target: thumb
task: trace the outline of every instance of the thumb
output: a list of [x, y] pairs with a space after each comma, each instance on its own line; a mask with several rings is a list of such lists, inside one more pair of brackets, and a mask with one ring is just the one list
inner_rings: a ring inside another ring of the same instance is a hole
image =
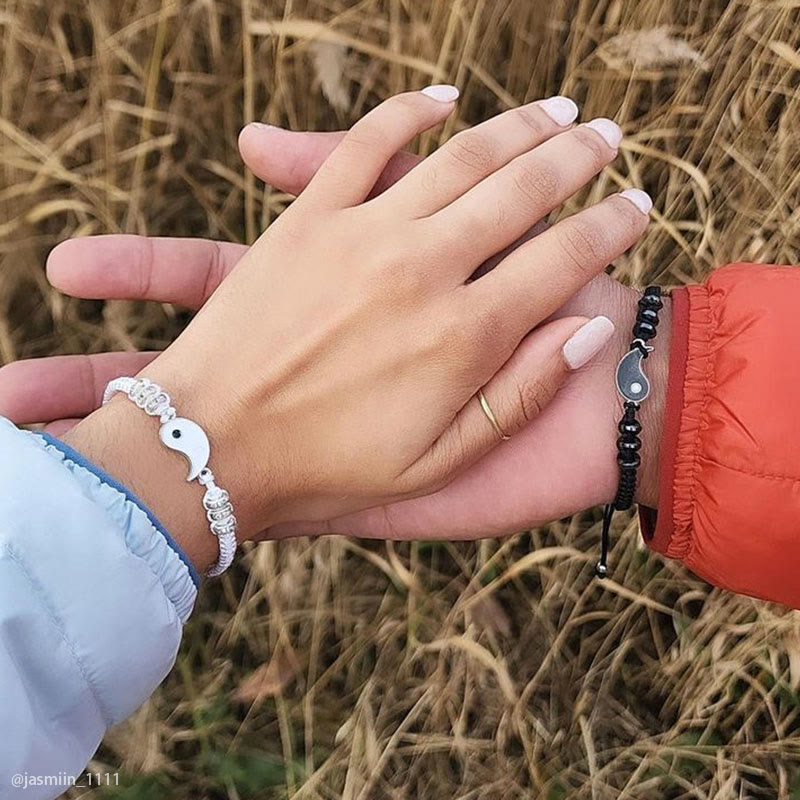
[[[239, 136], [239, 151], [246, 166], [260, 179], [281, 191], [296, 195], [302, 192], [321, 165], [342, 139], [344, 132], [296, 132], [260, 123], [251, 123], [244, 127]], [[381, 192], [397, 181], [422, 159], [418, 156], [402, 151], [393, 156], [384, 169], [372, 191], [372, 196]]]
[[460, 411], [453, 422], [432, 447], [412, 468], [423, 470], [422, 482], [438, 484], [452, 479], [455, 466], [459, 471], [477, 460], [503, 440], [512, 436], [524, 427], [548, 405], [571, 371], [581, 368], [599, 353], [613, 336], [615, 326], [607, 317], [599, 316], [590, 320], [580, 317], [561, 318], [536, 329], [525, 338], [511, 357], [490, 380]]

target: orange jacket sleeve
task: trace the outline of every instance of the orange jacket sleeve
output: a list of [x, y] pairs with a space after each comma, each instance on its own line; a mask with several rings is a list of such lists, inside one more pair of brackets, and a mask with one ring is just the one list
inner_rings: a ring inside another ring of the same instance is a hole
[[642, 515], [644, 538], [653, 549], [680, 561], [709, 582], [744, 594], [800, 607], [800, 269], [738, 263], [715, 271], [705, 284], [674, 290], [669, 382], [660, 457], [660, 494], [658, 516], [645, 510]]

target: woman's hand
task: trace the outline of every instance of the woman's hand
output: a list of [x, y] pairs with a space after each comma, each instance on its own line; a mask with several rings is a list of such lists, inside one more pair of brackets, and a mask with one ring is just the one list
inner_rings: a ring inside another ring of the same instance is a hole
[[[417, 212], [405, 213], [400, 228], [418, 239], [404, 250], [401, 242], [394, 248], [391, 262], [400, 272], [385, 270], [387, 261], [370, 257], [392, 230], [380, 227], [382, 211], [390, 206], [373, 201], [360, 207], [332, 208], [322, 203], [327, 221], [319, 226], [327, 231], [348, 213], [351, 218], [361, 213], [357, 226], [369, 225], [370, 230], [356, 242], [338, 229], [329, 235], [343, 249], [362, 254], [357, 269], [344, 269], [346, 281], [361, 286], [368, 279], [383, 324], [375, 325], [375, 315], [348, 314], [342, 319], [334, 315], [330, 329], [343, 331], [338, 352], [356, 353], [360, 373], [374, 352], [375, 338], [361, 333], [368, 329], [387, 342], [430, 323], [436, 331], [454, 330], [452, 339], [431, 346], [429, 339], [412, 339], [408, 348], [398, 348], [394, 364], [411, 391], [409, 404], [399, 403], [396, 388], [372, 376], [363, 382], [378, 393], [369, 399], [367, 419], [380, 418], [381, 430], [365, 431], [357, 412], [341, 411], [341, 398], [351, 398], [351, 389], [341, 380], [338, 394], [326, 392], [320, 382], [308, 382], [302, 371], [289, 371], [289, 390], [281, 392], [282, 382], [276, 380], [280, 402], [270, 414], [286, 420], [298, 410], [310, 415], [310, 435], [272, 431], [267, 434], [271, 453], [289, 453], [298, 443], [302, 458], [277, 455], [273, 463], [290, 464], [296, 471], [295, 476], [263, 477], [267, 490], [279, 489], [281, 512], [270, 521], [313, 510], [320, 516], [404, 494], [421, 492], [451, 478], [457, 469], [450, 454], [458, 453], [457, 461], [474, 459], [493, 445], [495, 434], [473, 399], [457, 416], [458, 410], [484, 381], [488, 381], [522, 336], [592, 274], [629, 245], [643, 229], [647, 218], [626, 200], [614, 198], [559, 225], [504, 260], [499, 271], [468, 286], [460, 285], [482, 259], [513, 241], [534, 220], [541, 217], [613, 157], [614, 151], [596, 132], [584, 127], [557, 137], [479, 183], [481, 179], [536, 143], [530, 137], [544, 138], [559, 129], [537, 108], [509, 112], [480, 127], [495, 126], [484, 138], [462, 141], [455, 139], [456, 157], [445, 148], [408, 177], [417, 179], [386, 193], [380, 201], [392, 198], [411, 209], [418, 204], [412, 196], [425, 187], [427, 194], [419, 204], [428, 217], [418, 218]], [[331, 272], [338, 280], [326, 281], [326, 273], [318, 269], [319, 251], [303, 246], [306, 268], [299, 275], [279, 269], [280, 287], [302, 292], [308, 310], [341, 311], [342, 307], [362, 310], [352, 286], [342, 284], [342, 267]], [[536, 349], [537, 336], [543, 349], [555, 355], [568, 334], [564, 329], [556, 336], [551, 325], [530, 339], [486, 390], [499, 416], [504, 408], [503, 424], [512, 429], [524, 421], [524, 409], [512, 399], [505, 410], [502, 378], [512, 365], [514, 385], [524, 373], [526, 381], [541, 385], [541, 360]], [[226, 318], [226, 310], [240, 302], [256, 318], [262, 309], [272, 313], [275, 291], [271, 290], [269, 302], [261, 303], [253, 295], [260, 290], [260, 265], [247, 268], [247, 278], [236, 280], [246, 269], [238, 269], [228, 284], [238, 287], [218, 294], [208, 308], [187, 331], [199, 343]], [[457, 376], [447, 390], [430, 386], [428, 380], [419, 381], [420, 372], [430, 378], [432, 366], [427, 359], [423, 371], [413, 366], [419, 352], [431, 353], [437, 361], [435, 375]], [[273, 262], [299, 233], [287, 225], [285, 235], [277, 225], [263, 241]], [[340, 453], [350, 457], [339, 471], [327, 449], [317, 444], [329, 426], [317, 419], [317, 413], [333, 424]], [[325, 372], [335, 385], [339, 374], [337, 349], [317, 337]], [[465, 156], [481, 143], [503, 144], [493, 163], [465, 163]], [[574, 263], [564, 262], [565, 249], [577, 243], [592, 243], [592, 253]], [[366, 195], [390, 152], [384, 149], [382, 159], [373, 160], [369, 178], [359, 183], [358, 192]], [[155, 366], [177, 380], [175, 346]], [[535, 188], [537, 162], [544, 169], [553, 192], [546, 196]], [[432, 176], [447, 165], [449, 193], [442, 194]], [[223, 443], [245, 424], [229, 421], [218, 432]], [[227, 377], [237, 358], [226, 358], [224, 346], [219, 346], [221, 373]], [[486, 215], [479, 213], [491, 206], [505, 223], [501, 226], [486, 224]], [[334, 306], [320, 302], [318, 283], [341, 301]], [[513, 151], [502, 134], [512, 124], [520, 139]], [[296, 330], [299, 340], [308, 326], [287, 317], [284, 330]], [[299, 209], [311, 207], [306, 196], [284, 217], [302, 219]], [[550, 359], [555, 368], [549, 383], [554, 386], [563, 370], [563, 361]], [[430, 256], [433, 273], [424, 270], [419, 258], [420, 248]], [[272, 326], [265, 327], [275, 342], [291, 351]], [[434, 413], [417, 429], [416, 424], [432, 404]], [[409, 313], [421, 300], [429, 315]], [[440, 355], [457, 364], [443, 369], [438, 365]], [[463, 247], [463, 237], [473, 244], [476, 236], [484, 247]], [[342, 503], [336, 495], [353, 490], [356, 494]], [[253, 384], [251, 395], [258, 397], [265, 384]], [[532, 291], [533, 280], [540, 275], [541, 291]], [[264, 407], [258, 400], [251, 409], [258, 416]], [[378, 468], [367, 481], [361, 481], [372, 465]], [[393, 441], [399, 432], [403, 434], [401, 449]], [[215, 385], [223, 387], [226, 381], [214, 376]], [[506, 305], [508, 318], [496, 312]], [[558, 266], [568, 269], [568, 276], [559, 273]], [[526, 349], [537, 358], [524, 359]], [[350, 195], [347, 202], [357, 202], [358, 195]], [[247, 260], [254, 265], [257, 250]], [[458, 261], [457, 270], [452, 265], [453, 254]], [[311, 272], [316, 281], [305, 282]], [[324, 187], [317, 195], [329, 196]], [[521, 113], [529, 120], [521, 125]], [[283, 488], [300, 485], [302, 490]], [[393, 307], [404, 313], [391, 314]], [[432, 285], [416, 287], [420, 281]], [[458, 418], [455, 430], [450, 421]], [[413, 431], [407, 436], [410, 419]], [[395, 256], [403, 253], [409, 261]]]
[[[447, 486], [432, 494], [322, 522], [298, 522], [277, 526], [264, 534], [267, 538], [337, 533], [372, 538], [461, 540], [503, 535], [540, 526], [610, 500], [615, 494], [619, 477], [616, 455], [617, 424], [623, 409], [613, 381], [618, 360], [628, 349], [640, 293], [607, 276], [599, 274], [556, 313], [567, 316], [600, 313], [613, 320], [616, 329], [612, 340], [588, 366], [571, 374], [550, 404], [511, 440], [501, 444]], [[656, 509], [659, 504], [659, 459], [670, 350], [671, 308], [666, 296], [654, 349], [645, 366], [653, 389], [641, 411], [643, 446], [636, 501]]]

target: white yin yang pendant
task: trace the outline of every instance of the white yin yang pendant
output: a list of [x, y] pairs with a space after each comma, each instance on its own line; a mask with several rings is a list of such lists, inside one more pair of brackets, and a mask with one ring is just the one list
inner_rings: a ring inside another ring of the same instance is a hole
[[188, 461], [190, 470], [186, 481], [195, 480], [208, 463], [210, 455], [210, 444], [208, 438], [202, 428], [194, 422], [185, 418], [177, 417], [162, 425], [159, 432], [160, 439], [165, 446], [182, 454]]

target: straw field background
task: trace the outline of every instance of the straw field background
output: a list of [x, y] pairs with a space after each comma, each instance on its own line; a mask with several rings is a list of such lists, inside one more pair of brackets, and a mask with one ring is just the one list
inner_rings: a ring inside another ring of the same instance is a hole
[[[621, 122], [628, 138], [616, 163], [566, 210], [625, 186], [641, 186], [655, 198], [654, 220], [643, 243], [613, 268], [624, 282], [691, 283], [730, 259], [797, 262], [800, 245], [800, 3], [795, 0], [79, 0], [0, 0], [0, 359], [165, 345], [187, 321], [185, 311], [166, 306], [66, 300], [47, 286], [43, 266], [49, 248], [65, 237], [115, 231], [251, 241], [290, 201], [248, 176], [237, 155], [236, 136], [244, 122], [255, 119], [299, 129], [341, 129], [391, 93], [440, 81], [456, 82], [463, 92], [454, 120], [416, 145], [427, 152], [454, 131], [524, 101], [561, 92], [579, 101], [583, 119], [604, 114]], [[171, 676], [146, 706], [109, 735], [91, 765], [94, 772], [120, 772], [120, 788], [72, 791], [75, 797], [491, 800], [503, 798], [800, 798], [800, 625], [795, 613], [713, 590], [683, 570], [643, 551], [630, 518], [614, 551], [616, 585], [593, 582], [589, 560], [553, 551], [564, 544], [589, 555], [599, 539], [596, 510], [537, 531], [472, 544], [363, 542], [339, 538], [268, 543], [251, 550], [229, 574], [204, 592]]]

